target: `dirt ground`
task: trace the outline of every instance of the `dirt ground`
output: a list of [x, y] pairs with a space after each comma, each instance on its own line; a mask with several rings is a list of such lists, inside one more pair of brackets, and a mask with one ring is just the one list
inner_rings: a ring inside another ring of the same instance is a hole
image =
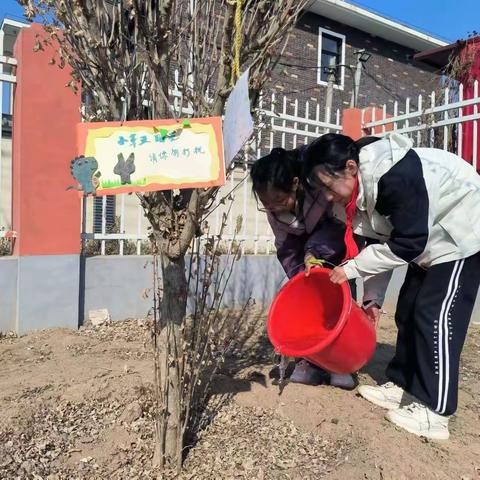
[[[260, 354], [241, 370], [228, 368], [216, 379], [215, 390], [220, 412], [202, 433], [197, 444], [190, 450], [180, 479], [387, 479], [480, 479], [480, 326], [471, 326], [461, 365], [461, 384], [458, 413], [451, 421], [451, 441], [442, 443], [426, 441], [399, 430], [383, 419], [384, 412], [360, 398], [354, 393], [323, 386], [287, 385], [282, 394], [269, 378], [272, 363], [268, 342], [263, 339]], [[152, 398], [152, 363], [148, 325], [143, 320], [131, 320], [98, 327], [86, 327], [77, 332], [61, 329], [43, 331], [19, 338], [1, 338], [0, 346], [0, 479], [69, 479], [123, 479], [173, 478], [169, 475], [160, 476], [152, 464], [154, 432]], [[370, 383], [383, 382], [384, 367], [393, 353], [395, 330], [392, 319], [385, 316], [379, 328], [379, 343], [375, 357], [359, 376], [360, 382]]]

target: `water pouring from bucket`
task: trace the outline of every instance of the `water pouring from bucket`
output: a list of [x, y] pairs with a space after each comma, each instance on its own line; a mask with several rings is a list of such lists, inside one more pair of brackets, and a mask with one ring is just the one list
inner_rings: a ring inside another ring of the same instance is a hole
[[278, 352], [286, 356], [301, 357], [329, 371], [336, 373], [352, 373], [358, 370], [368, 362], [374, 353], [376, 344], [375, 324], [357, 304], [352, 298], [349, 286], [347, 282], [340, 285], [334, 284], [329, 279], [330, 270], [325, 268], [314, 268], [307, 278], [303, 271], [290, 279], [278, 293], [271, 306], [268, 318], [267, 328], [270, 341]]

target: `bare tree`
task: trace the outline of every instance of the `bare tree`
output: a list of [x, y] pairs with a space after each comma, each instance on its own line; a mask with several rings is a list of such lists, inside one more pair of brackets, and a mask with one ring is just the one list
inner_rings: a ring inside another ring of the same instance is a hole
[[[62, 67], [67, 63], [73, 68], [72, 89], [80, 87], [85, 96], [84, 117], [90, 121], [219, 116], [223, 113], [225, 102], [241, 69], [250, 68], [250, 91], [253, 104], [267, 81], [292, 28], [308, 0], [18, 0], [24, 7], [27, 18], [42, 18], [48, 36], [38, 41], [39, 50], [54, 41], [59, 43], [58, 54], [52, 61]], [[194, 238], [202, 233], [201, 222], [219, 189], [212, 188], [167, 192], [155, 192], [141, 195], [140, 199], [152, 229], [152, 236], [159, 250], [163, 273], [162, 299], [158, 308], [167, 356], [173, 353], [164, 373], [170, 384], [165, 402], [167, 412], [166, 418], [165, 458], [174, 464], [180, 465], [178, 440], [181, 436], [180, 394], [177, 359], [182, 348], [182, 325], [186, 312], [188, 287], [185, 272], [185, 256]], [[182, 92], [182, 98], [173, 99], [171, 93], [175, 87]]]

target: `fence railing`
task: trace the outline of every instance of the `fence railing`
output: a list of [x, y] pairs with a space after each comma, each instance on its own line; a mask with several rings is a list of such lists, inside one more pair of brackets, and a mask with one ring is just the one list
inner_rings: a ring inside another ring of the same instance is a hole
[[[239, 242], [243, 253], [268, 254], [274, 252], [274, 238], [264, 213], [259, 212], [251, 191], [251, 183], [248, 175], [251, 162], [278, 146], [288, 149], [295, 148], [327, 132], [342, 132], [339, 111], [335, 112], [335, 123], [327, 123], [320, 120], [320, 107], [318, 103], [307, 102], [300, 104], [299, 100], [273, 94], [261, 98], [257, 112], [257, 125], [255, 137], [249, 144], [224, 186], [220, 190], [208, 219], [210, 233], [220, 233], [223, 215], [228, 211], [227, 225], [222, 236], [225, 242], [225, 248], [229, 248], [233, 241]], [[477, 80], [468, 89], [468, 96], [462, 83], [453, 88], [445, 88], [426, 96], [420, 95], [414, 99], [407, 98], [404, 105], [394, 101], [390, 112], [387, 106], [365, 110], [362, 125], [365, 132], [381, 136], [392, 130], [409, 136], [417, 147], [435, 147], [453, 152], [475, 163], [479, 160], [477, 122], [480, 118], [479, 108], [480, 100]], [[109, 253], [106, 247], [110, 243], [112, 252], [121, 254], [132, 253], [140, 254], [147, 251], [147, 224], [136, 197], [121, 195], [116, 198], [118, 217], [115, 231], [109, 231], [106, 215], [106, 200], [102, 200], [102, 231], [98, 233], [88, 233], [86, 237], [95, 242], [100, 242], [99, 254]], [[238, 233], [234, 233], [238, 216], [242, 217], [242, 227]], [[223, 199], [231, 195], [235, 198], [229, 211], [228, 201], [223, 205]], [[192, 113], [188, 106], [181, 110], [186, 114]], [[181, 92], [175, 91], [173, 95], [178, 96]], [[174, 105], [179, 109], [180, 102]], [[471, 135], [466, 135], [467, 129]]]
[[[251, 191], [251, 183], [249, 179], [249, 167], [256, 158], [266, 154], [277, 145], [287, 149], [295, 148], [324, 133], [341, 131], [340, 110], [334, 113], [335, 123], [320, 121], [320, 104], [311, 102], [300, 102], [296, 99], [271, 94], [261, 97], [257, 111], [257, 124], [254, 138], [250, 141], [237, 161], [224, 186], [220, 188], [212, 207], [212, 212], [207, 219], [210, 234], [220, 234], [225, 213], [227, 217], [222, 236], [226, 249], [230, 248], [233, 241], [238, 242], [243, 253], [262, 254], [271, 254], [274, 250], [274, 239], [265, 214], [258, 211], [256, 202]], [[116, 195], [114, 212], [107, 210], [107, 197], [102, 197], [101, 209], [96, 209], [101, 218], [94, 218], [94, 203], [101, 200], [92, 198], [87, 199], [87, 231], [84, 236], [88, 241], [88, 251], [92, 254], [140, 254], [149, 252], [147, 229], [148, 225], [138, 199], [135, 195]], [[174, 98], [174, 109], [188, 116], [193, 111], [187, 105], [183, 105], [180, 91], [174, 90], [172, 94]], [[240, 231], [236, 233], [238, 217], [242, 219]], [[101, 225], [100, 231], [94, 231], [94, 225]], [[227, 199], [232, 197], [233, 201], [231, 206]]]
[[[427, 98], [420, 95], [415, 100], [417, 105], [412, 108], [412, 99], [407, 98], [405, 104], [400, 106], [398, 102], [394, 102], [393, 111], [389, 112], [385, 104], [381, 109], [372, 109], [371, 118], [366, 119], [365, 114], [369, 111], [364, 111], [364, 117], [362, 122], [364, 130], [370, 133], [381, 136], [392, 130], [408, 136], [413, 140], [416, 147], [428, 147], [444, 149], [456, 154], [473, 164], [479, 169], [480, 165], [478, 148], [479, 134], [477, 122], [480, 118], [479, 107], [480, 101], [478, 81], [474, 81], [466, 86], [460, 83], [451, 88], [447, 87], [438, 92], [433, 91]], [[398, 110], [403, 107], [403, 111]]]
[[[226, 249], [231, 248], [233, 241], [239, 242], [243, 253], [268, 254], [274, 252], [274, 238], [264, 213], [259, 212], [251, 190], [249, 167], [255, 159], [266, 154], [277, 145], [290, 150], [306, 143], [324, 133], [342, 131], [339, 110], [334, 113], [335, 121], [331, 123], [320, 120], [321, 106], [315, 102], [304, 102], [281, 95], [272, 94], [261, 97], [256, 114], [257, 119], [255, 134], [238, 159], [224, 186], [220, 188], [207, 219], [210, 234], [219, 234], [226, 214], [226, 223], [222, 236]], [[366, 134], [384, 135], [391, 130], [410, 136], [417, 147], [437, 147], [456, 153], [480, 167], [478, 122], [480, 101], [478, 81], [466, 86], [461, 84], [412, 99], [406, 99], [405, 103], [394, 102], [389, 108], [386, 104], [379, 108], [368, 109], [363, 112], [362, 127]], [[110, 199], [106, 197], [87, 198], [87, 230], [84, 234], [90, 254], [117, 254], [121, 255], [149, 253], [148, 224], [136, 195], [122, 194]], [[0, 226], [0, 237], [9, 243], [14, 237], [10, 231], [11, 191], [11, 152], [7, 150], [9, 139], [4, 139], [0, 133], [2, 149], [0, 153], [0, 212], [3, 216]], [[13, 69], [16, 64], [15, 59], [0, 56], [0, 87], [7, 83], [12, 86], [16, 81]], [[181, 92], [173, 90], [174, 108], [189, 116], [193, 110], [182, 102]], [[236, 231], [238, 217], [243, 218], [240, 230]], [[0, 88], [0, 101], [5, 90]], [[7, 66], [8, 73], [3, 73], [3, 66]]]
[[[315, 102], [301, 102], [283, 95], [261, 96], [256, 115], [256, 128], [254, 137], [248, 144], [238, 159], [224, 186], [220, 188], [207, 219], [210, 234], [219, 234], [226, 214], [226, 223], [222, 236], [227, 250], [236, 240], [244, 253], [267, 254], [274, 252], [274, 238], [264, 213], [259, 212], [251, 190], [249, 167], [253, 161], [278, 146], [288, 149], [296, 148], [327, 132], [341, 132], [340, 111], [335, 111], [333, 124], [320, 120], [321, 106]], [[384, 106], [363, 111], [362, 126], [366, 134], [384, 135], [390, 130], [410, 136], [417, 147], [436, 147], [456, 153], [480, 168], [479, 135], [478, 127], [480, 99], [478, 81], [466, 86], [461, 84], [412, 99], [406, 99], [405, 103], [394, 102], [390, 107]], [[148, 224], [136, 195], [121, 194], [111, 199], [104, 197], [91, 197], [87, 199], [87, 230], [84, 234], [90, 254], [117, 254], [121, 255], [149, 253]], [[7, 144], [11, 139], [3, 139], [0, 131], [1, 150], [0, 155], [0, 201], [2, 220], [0, 224], [0, 238], [15, 238], [10, 234], [11, 188], [11, 152], [7, 151]], [[0, 87], [7, 82], [10, 86], [16, 82], [13, 69], [16, 64], [15, 59], [0, 56]], [[193, 112], [188, 105], [183, 105], [180, 91], [173, 90], [174, 108], [188, 116]], [[236, 231], [238, 217], [243, 218], [240, 230]], [[3, 66], [8, 66], [8, 73], [3, 73]], [[0, 88], [0, 101], [5, 90]], [[230, 207], [230, 201], [224, 199], [234, 198]]]

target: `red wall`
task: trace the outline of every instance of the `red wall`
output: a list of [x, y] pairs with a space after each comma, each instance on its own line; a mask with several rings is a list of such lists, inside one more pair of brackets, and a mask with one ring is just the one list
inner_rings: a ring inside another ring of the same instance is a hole
[[54, 53], [53, 48], [48, 47], [44, 51], [34, 52], [35, 36], [44, 34], [42, 27], [35, 24], [21, 31], [15, 45], [15, 57], [18, 62], [14, 106], [13, 149], [13, 170], [12, 227], [17, 233], [14, 249], [14, 255], [78, 254], [80, 250], [80, 200], [76, 191], [66, 191], [67, 186], [76, 184], [70, 174], [70, 162], [76, 154], [76, 125], [80, 120], [80, 94], [75, 95], [66, 85], [71, 79], [69, 68], [60, 69], [49, 63]]

